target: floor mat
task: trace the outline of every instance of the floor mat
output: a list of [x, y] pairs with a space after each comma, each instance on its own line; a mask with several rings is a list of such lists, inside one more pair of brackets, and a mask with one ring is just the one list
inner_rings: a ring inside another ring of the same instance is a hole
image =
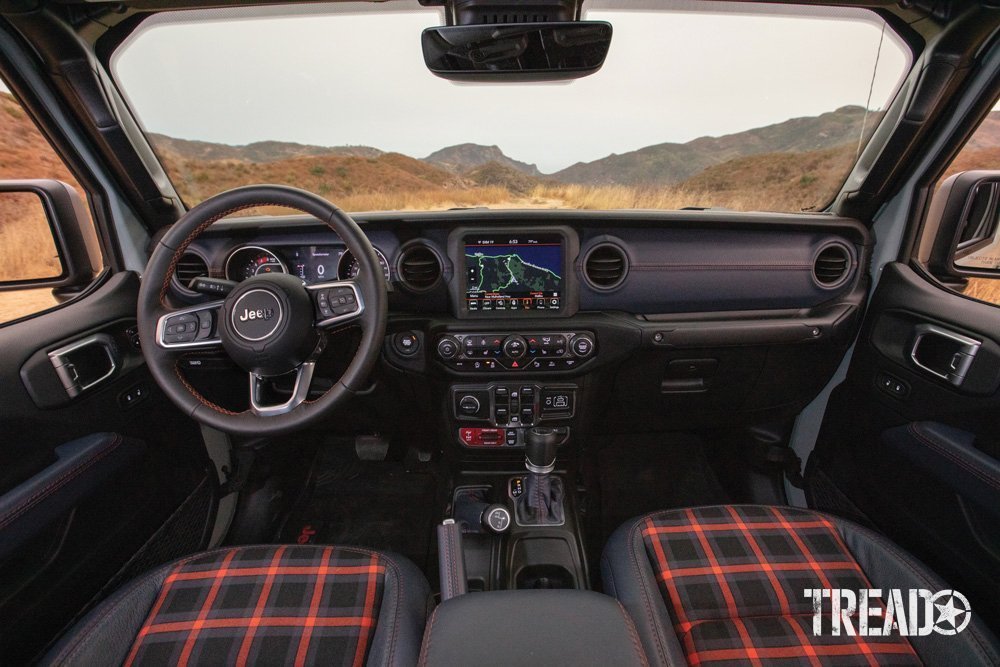
[[681, 434], [619, 436], [599, 453], [601, 524], [604, 539], [627, 520], [648, 512], [679, 507], [716, 504], [729, 502], [729, 498], [709, 464], [706, 444], [698, 438]]
[[375, 550], [396, 552], [408, 558], [426, 572], [428, 568], [435, 513], [436, 476], [429, 472], [407, 471], [403, 463], [358, 461], [353, 455], [353, 448], [324, 447], [317, 455], [308, 491], [303, 495], [282, 526], [280, 539], [285, 543], [312, 544], [356, 545]]

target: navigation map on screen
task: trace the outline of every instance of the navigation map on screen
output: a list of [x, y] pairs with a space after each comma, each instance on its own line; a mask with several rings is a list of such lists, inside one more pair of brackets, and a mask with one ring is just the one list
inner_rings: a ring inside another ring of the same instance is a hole
[[466, 238], [464, 243], [467, 275], [466, 294], [467, 306], [470, 311], [498, 311], [560, 310], [563, 294], [563, 239], [557, 234], [516, 237], [505, 235], [484, 235]]

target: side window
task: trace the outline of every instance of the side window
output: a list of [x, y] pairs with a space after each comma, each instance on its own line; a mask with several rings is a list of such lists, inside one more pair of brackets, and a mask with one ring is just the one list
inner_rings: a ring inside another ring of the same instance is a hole
[[[932, 204], [932, 210], [941, 211], [944, 217], [939, 233], [948, 233], [947, 218], [960, 215], [957, 227], [952, 225], [948, 248], [947, 267], [940, 267], [935, 273], [951, 274], [954, 279], [945, 281], [964, 295], [1000, 306], [1000, 103], [998, 103], [972, 136], [943, 175]], [[949, 196], [950, 186], [962, 174], [980, 170], [992, 171], [995, 176], [985, 179], [961, 179], [972, 183], [964, 203], [950, 204], [943, 200]]]
[[[50, 286], [66, 276], [69, 264], [61, 254], [56, 229], [42, 195], [31, 192], [3, 191], [0, 186], [0, 324], [46, 310], [69, 298], [72, 293], [70, 289], [54, 289]], [[53, 179], [68, 184], [85, 203], [85, 192], [6, 86], [0, 80], [0, 182], [34, 179]], [[79, 206], [78, 214], [85, 217], [81, 229], [92, 267], [98, 271], [102, 265], [96, 234], [88, 206]]]

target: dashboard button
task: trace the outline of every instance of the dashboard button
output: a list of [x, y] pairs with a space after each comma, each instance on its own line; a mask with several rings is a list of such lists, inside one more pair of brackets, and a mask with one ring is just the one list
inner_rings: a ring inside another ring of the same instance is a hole
[[510, 336], [503, 342], [503, 351], [506, 356], [513, 359], [519, 359], [524, 356], [527, 350], [527, 345], [525, 339], [520, 336]]
[[592, 338], [585, 334], [581, 334], [574, 337], [571, 344], [571, 348], [574, 354], [581, 358], [590, 356], [593, 353], [595, 344]]
[[559, 390], [543, 389], [541, 393], [541, 414], [571, 413], [573, 411], [574, 395], [573, 390]]
[[459, 348], [457, 340], [450, 336], [446, 336], [440, 340], [437, 346], [438, 355], [443, 359], [452, 359], [458, 354]]
[[394, 338], [394, 346], [397, 352], [404, 356], [412, 356], [418, 352], [420, 346], [419, 339], [415, 333], [411, 332], [397, 334]]

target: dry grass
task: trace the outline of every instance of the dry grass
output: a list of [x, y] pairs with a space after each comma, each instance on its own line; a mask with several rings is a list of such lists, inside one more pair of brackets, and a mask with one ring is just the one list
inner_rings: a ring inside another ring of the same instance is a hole
[[963, 291], [964, 295], [986, 302], [993, 304], [1000, 305], [1000, 279], [991, 279], [975, 278], [969, 280], [967, 287]]
[[60, 275], [62, 268], [44, 209], [38, 197], [28, 193], [3, 193], [0, 197], [0, 282], [49, 278]]
[[781, 202], [775, 202], [752, 191], [732, 191], [725, 193], [692, 190], [681, 186], [674, 187], [596, 186], [551, 184], [538, 186], [531, 192], [529, 200], [557, 202], [557, 207], [586, 210], [641, 209], [677, 210], [685, 207], [715, 207], [743, 211], [781, 209]]
[[0, 292], [0, 324], [42, 311], [55, 306], [57, 302], [49, 289], [26, 289], [23, 290]]

